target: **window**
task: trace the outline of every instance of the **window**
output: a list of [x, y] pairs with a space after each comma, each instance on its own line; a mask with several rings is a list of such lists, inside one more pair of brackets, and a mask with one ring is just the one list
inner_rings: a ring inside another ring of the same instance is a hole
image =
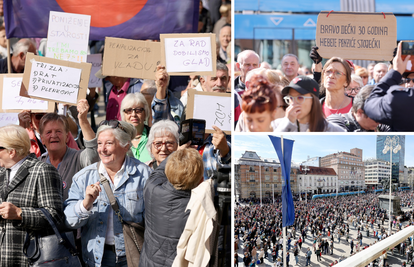
[[270, 175], [265, 175], [265, 180], [268, 181], [270, 180]]
[[254, 169], [254, 167], [250, 166], [249, 171], [250, 172], [255, 172]]

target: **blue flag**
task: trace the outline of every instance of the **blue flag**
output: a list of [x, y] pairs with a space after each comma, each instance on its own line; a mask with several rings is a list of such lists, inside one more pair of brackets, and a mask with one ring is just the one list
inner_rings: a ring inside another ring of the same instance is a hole
[[282, 153], [281, 138], [273, 136], [269, 136], [278, 156], [281, 165], [282, 171], [282, 206], [283, 228], [294, 224], [295, 216], [294, 210], [294, 206], [290, 184], [291, 159], [292, 155], [293, 146], [294, 140], [283, 139], [283, 155]]

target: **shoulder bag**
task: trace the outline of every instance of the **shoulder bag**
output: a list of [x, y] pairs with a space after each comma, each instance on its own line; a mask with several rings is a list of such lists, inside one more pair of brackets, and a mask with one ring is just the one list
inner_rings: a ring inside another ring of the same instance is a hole
[[115, 198], [111, 189], [108, 180], [104, 176], [99, 173], [99, 169], [100, 161], [97, 166], [100, 177], [100, 182], [103, 186], [110, 202], [111, 206], [118, 218], [122, 224], [123, 228], [124, 241], [125, 249], [127, 260], [128, 267], [139, 267], [139, 261], [144, 241], [144, 233], [145, 229], [143, 225], [133, 222], [128, 222], [124, 221], [121, 215], [118, 204]]
[[74, 244], [75, 244], [73, 233], [72, 231], [68, 232], [59, 232], [51, 217], [50, 213], [45, 208], [40, 208], [40, 209], [52, 227], [55, 233], [54, 235], [40, 236], [39, 231], [35, 232], [32, 236], [28, 233], [26, 235], [26, 239], [23, 248], [23, 254], [27, 257], [30, 266], [55, 267], [55, 266], [80, 267], [82, 266], [78, 256], [78, 254]]

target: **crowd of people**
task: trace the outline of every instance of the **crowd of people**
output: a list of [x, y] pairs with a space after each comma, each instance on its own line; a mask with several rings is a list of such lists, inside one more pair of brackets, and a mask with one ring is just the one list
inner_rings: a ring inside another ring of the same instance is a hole
[[[103, 88], [90, 88], [87, 97], [79, 100], [77, 106], [67, 107], [67, 114], [59, 114], [58, 109], [50, 113], [22, 110], [18, 115], [19, 125], [9, 125], [0, 128], [0, 234], [0, 266], [29, 266], [28, 258], [22, 253], [27, 233], [30, 238], [39, 234], [51, 236], [54, 232], [39, 208], [45, 208], [61, 231], [71, 231], [76, 238], [76, 247], [83, 266], [128, 266], [123, 231], [123, 222], [137, 223], [145, 227], [144, 241], [140, 250], [140, 266], [207, 266], [211, 257], [226, 262], [226, 266], [231, 266], [230, 248], [226, 256], [221, 252], [231, 245], [231, 239], [218, 241], [226, 233], [220, 232], [220, 224], [217, 220], [216, 187], [212, 177], [217, 176], [218, 164], [230, 165], [231, 161], [231, 135], [226, 134], [218, 127], [214, 126], [215, 133], [205, 135], [202, 145], [194, 145], [180, 141], [181, 123], [186, 119], [187, 89], [210, 92], [230, 93], [231, 33], [231, 3], [226, 1], [200, 1], [199, 33], [214, 32], [217, 36], [216, 75], [170, 76], [163, 65], [157, 65], [153, 80], [103, 75], [101, 70], [91, 74], [103, 80]], [[24, 73], [27, 52], [45, 56], [45, 40], [23, 38], [13, 44], [9, 58], [0, 59], [0, 73]], [[104, 110], [98, 110], [105, 119], [99, 123], [91, 112], [96, 112], [100, 93], [103, 97]], [[88, 51], [99, 51], [105, 54], [103, 42], [90, 41]], [[114, 196], [119, 210], [109, 201]], [[3, 47], [2, 35], [3, 27], [0, 31], [0, 46]], [[11, 70], [6, 66], [9, 59]], [[195, 257], [186, 257], [193, 252]]]
[[280, 70], [273, 68], [266, 62], [260, 62], [260, 57], [254, 50], [244, 50], [237, 55], [236, 71], [238, 75], [234, 81], [235, 132], [361, 132], [378, 131], [382, 132], [397, 131], [414, 131], [409, 119], [400, 119], [407, 113], [412, 102], [411, 91], [414, 85], [412, 79], [414, 73], [405, 71], [410, 55], [402, 60], [401, 41], [395, 50], [393, 58], [388, 65], [382, 62], [369, 64], [368, 69], [356, 65], [351, 61], [336, 57], [329, 58], [322, 66], [322, 58], [318, 52], [318, 47], [313, 47], [310, 53], [310, 57], [313, 61], [312, 72], [306, 67], [300, 67], [299, 58], [293, 54], [285, 54], [281, 60]]
[[[292, 226], [287, 227], [287, 264], [298, 265], [300, 255], [306, 259], [305, 267], [309, 265], [313, 259], [320, 261], [324, 255], [330, 255], [330, 259], [336, 259], [329, 265], [333, 266], [344, 259], [344, 251], [336, 247], [345, 241], [350, 248], [349, 257], [388, 237], [390, 233], [386, 230], [388, 223], [388, 212], [379, 207], [378, 193], [369, 193], [359, 196], [354, 195], [310, 200], [305, 200], [298, 195], [294, 195], [295, 220]], [[272, 266], [283, 266], [282, 225], [281, 198], [277, 197], [274, 201], [269, 198], [262, 199], [262, 204], [258, 198], [241, 199], [236, 205], [234, 210], [235, 266], [239, 266], [240, 262], [246, 266], [252, 266], [263, 263], [265, 258], [272, 262]], [[414, 195], [412, 191], [392, 193], [401, 197], [401, 205], [405, 210], [402, 216], [392, 218], [392, 235], [405, 227], [414, 224], [414, 211], [412, 207], [412, 199]], [[395, 247], [392, 251], [397, 251], [406, 257], [406, 263], [414, 264], [413, 257], [413, 248], [410, 242], [403, 242]], [[376, 260], [379, 266], [386, 266], [387, 260], [386, 255]], [[362, 240], [368, 237], [376, 237], [374, 242], [363, 244]], [[237, 252], [243, 253], [243, 258], [239, 257]], [[308, 249], [301, 247], [307, 242]], [[357, 233], [350, 234], [350, 229]]]

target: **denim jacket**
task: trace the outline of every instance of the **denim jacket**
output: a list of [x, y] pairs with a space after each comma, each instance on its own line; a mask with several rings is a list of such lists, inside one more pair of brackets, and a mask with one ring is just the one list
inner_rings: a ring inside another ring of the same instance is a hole
[[176, 122], [179, 125], [184, 109], [183, 105], [179, 99], [175, 97], [171, 91], [168, 90], [167, 97], [161, 100], [154, 95], [154, 97], [151, 104], [153, 120], [153, 124], [161, 120], [169, 119]]
[[[88, 214], [81, 213], [80, 207], [85, 195], [86, 187], [99, 181], [100, 179], [97, 167], [97, 162], [81, 170], [73, 177], [73, 181], [69, 192], [69, 196], [65, 203], [65, 207], [66, 223], [69, 228], [76, 229], [82, 227], [82, 249], [83, 259], [88, 266], [101, 266], [107, 229], [107, 223], [109, 212], [113, 212], [109, 200], [102, 185], [101, 186], [102, 190], [90, 209]], [[114, 195], [119, 205], [122, 217], [125, 221], [142, 222], [144, 219], [144, 209], [143, 190], [146, 182], [149, 177], [151, 170], [150, 168], [138, 160], [127, 156], [125, 163], [125, 170], [120, 182], [114, 191]], [[114, 213], [113, 220], [116, 253], [117, 258], [125, 256], [125, 251], [122, 226], [117, 216]], [[113, 183], [109, 181], [112, 189], [114, 187]]]

